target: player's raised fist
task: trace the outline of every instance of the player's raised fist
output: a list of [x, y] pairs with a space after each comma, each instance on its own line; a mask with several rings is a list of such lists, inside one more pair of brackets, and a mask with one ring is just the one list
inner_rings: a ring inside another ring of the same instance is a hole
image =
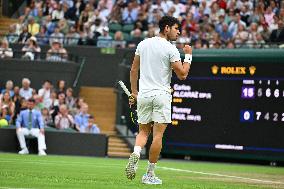
[[183, 49], [184, 53], [187, 54], [192, 54], [192, 47], [189, 45], [185, 45]]

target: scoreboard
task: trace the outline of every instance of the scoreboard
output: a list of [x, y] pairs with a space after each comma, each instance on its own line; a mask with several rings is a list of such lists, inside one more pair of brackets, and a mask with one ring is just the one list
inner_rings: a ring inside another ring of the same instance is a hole
[[251, 61], [246, 62], [224, 63], [205, 62], [193, 63], [188, 78], [183, 81], [178, 80], [174, 75], [172, 79], [172, 124], [168, 126], [165, 135], [165, 139], [163, 149], [163, 154], [200, 155], [257, 159], [279, 161], [284, 161], [284, 64], [278, 63], [272, 64], [268, 62], [255, 63]]

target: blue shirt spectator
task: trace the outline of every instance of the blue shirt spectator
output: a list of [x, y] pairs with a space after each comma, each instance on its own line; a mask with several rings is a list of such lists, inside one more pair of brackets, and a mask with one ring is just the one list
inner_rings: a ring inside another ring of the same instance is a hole
[[138, 9], [134, 7], [134, 6], [133, 2], [129, 2], [127, 7], [123, 10], [122, 15], [122, 19], [125, 24], [132, 24], [137, 20], [138, 16]]
[[80, 113], [75, 116], [75, 121], [76, 127], [79, 131], [80, 132], [84, 133], [85, 131], [86, 133], [86, 127], [87, 129], [88, 125], [89, 114], [85, 113], [81, 113], [83, 112]]
[[100, 131], [99, 127], [95, 124], [93, 124], [90, 129], [90, 133], [97, 134], [101, 133], [100, 132]]
[[[16, 124], [16, 128], [24, 127], [25, 128], [37, 128], [42, 129], [44, 128], [44, 124], [41, 112], [37, 110], [33, 109], [33, 110], [26, 109], [26, 110], [21, 111], [17, 119]], [[31, 120], [31, 125], [30, 122], [30, 118]]]
[[94, 134], [99, 134], [100, 132], [100, 130], [98, 126], [96, 126], [98, 125], [94, 123], [94, 117], [91, 115], [89, 115], [88, 124], [88, 129], [87, 127], [86, 132]]
[[2, 89], [1, 92], [3, 95], [7, 90], [9, 92], [11, 99], [14, 95], [14, 91], [13, 88], [14, 86], [13, 81], [9, 80], [6, 82], [6, 86], [5, 89]]

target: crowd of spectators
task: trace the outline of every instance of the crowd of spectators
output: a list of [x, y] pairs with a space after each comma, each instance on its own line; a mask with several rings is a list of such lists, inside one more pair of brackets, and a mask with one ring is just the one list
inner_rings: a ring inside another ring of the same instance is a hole
[[66, 88], [66, 84], [64, 80], [60, 80], [55, 88], [50, 81], [46, 80], [43, 84], [42, 88], [37, 91], [31, 87], [31, 81], [27, 78], [23, 78], [21, 87], [14, 85], [13, 81], [10, 80], [6, 82], [6, 86], [2, 88], [0, 95], [0, 127], [3, 126], [15, 125], [16, 122], [21, 111], [26, 110], [29, 99], [33, 99], [35, 103], [35, 109], [40, 111], [43, 118], [44, 126], [47, 127], [52, 127], [61, 130], [67, 130], [76, 131], [84, 133], [100, 133], [100, 128], [94, 123], [94, 117], [88, 113], [88, 105], [82, 98], [78, 98], [74, 97], [72, 88]]
[[128, 47], [133, 48], [143, 39], [157, 35], [159, 31], [158, 26], [158, 21], [162, 16], [167, 15], [177, 17], [181, 22], [181, 35], [176, 42], [179, 47], [186, 43], [191, 43], [196, 49], [211, 48], [264, 48], [273, 43], [280, 45], [284, 43], [284, 2], [281, 0], [175, 0], [156, 0], [154, 1], [146, 0], [48, 0], [44, 1], [40, 0], [31, 0], [25, 9], [24, 14], [19, 17], [19, 21], [16, 25], [11, 25], [9, 32], [6, 37], [9, 43], [26, 43], [31, 36], [37, 37], [39, 45], [53, 45], [54, 41], [60, 44], [73, 45], [96, 45], [100, 47], [114, 47], [123, 48]]

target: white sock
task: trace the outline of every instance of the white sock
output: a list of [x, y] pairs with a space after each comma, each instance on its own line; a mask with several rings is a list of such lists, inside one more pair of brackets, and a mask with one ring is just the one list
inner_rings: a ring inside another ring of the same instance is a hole
[[148, 161], [147, 175], [150, 176], [154, 176], [155, 175], [154, 170], [156, 166], [156, 163], [151, 163]]
[[140, 157], [140, 155], [142, 148], [139, 146], [135, 146], [134, 149], [134, 153]]

